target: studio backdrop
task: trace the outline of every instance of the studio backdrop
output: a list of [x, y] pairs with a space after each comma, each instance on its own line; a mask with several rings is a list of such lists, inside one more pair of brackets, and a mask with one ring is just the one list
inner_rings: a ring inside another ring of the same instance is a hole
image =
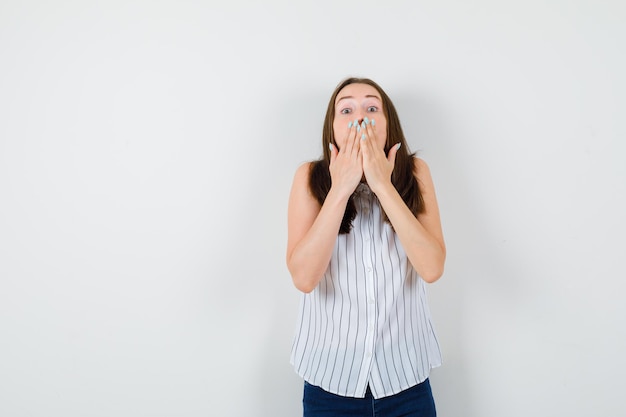
[[301, 163], [320, 157], [322, 121], [332, 89], [346, 76], [366, 76], [378, 82], [394, 101], [411, 150], [429, 163], [436, 187], [448, 252], [445, 275], [427, 290], [443, 353], [443, 366], [432, 371], [431, 381], [440, 417], [625, 416], [623, 390], [626, 361], [625, 307], [626, 119], [626, 7], [623, 1], [327, 1], [84, 1], [2, 0], [0, 6], [0, 415], [9, 417], [182, 416], [290, 417], [301, 415], [302, 382], [288, 363], [299, 298], [285, 265], [287, 202], [293, 174]]

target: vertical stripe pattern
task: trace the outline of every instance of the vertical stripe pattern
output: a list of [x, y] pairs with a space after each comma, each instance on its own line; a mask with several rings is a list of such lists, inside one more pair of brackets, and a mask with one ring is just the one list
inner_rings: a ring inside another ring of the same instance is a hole
[[441, 365], [441, 353], [432, 322], [426, 296], [426, 284], [410, 264], [397, 236], [388, 224], [383, 221], [379, 202], [366, 184], [360, 184], [355, 195], [357, 214], [350, 234], [339, 235], [327, 270], [318, 285], [311, 293], [303, 294], [291, 354], [291, 362], [296, 372], [308, 382], [334, 394], [351, 397], [364, 397], [368, 383], [375, 399], [395, 394], [426, 380], [432, 368]]

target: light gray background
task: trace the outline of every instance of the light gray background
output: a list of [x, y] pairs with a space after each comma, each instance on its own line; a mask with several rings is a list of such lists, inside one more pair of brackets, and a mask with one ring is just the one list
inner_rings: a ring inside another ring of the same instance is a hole
[[626, 173], [626, 58], [626, 7], [624, 1], [348, 1], [344, 2], [80, 1], [1, 1], [0, 6], [0, 416], [299, 416], [302, 384], [287, 363], [299, 297], [284, 265], [287, 199], [293, 173], [299, 164], [319, 156], [322, 118], [333, 87], [348, 74], [375, 78], [395, 101], [411, 147], [430, 164], [438, 192], [448, 250], [445, 276], [428, 290], [446, 363], [431, 375], [440, 417], [623, 416], [626, 338], [624, 329]]

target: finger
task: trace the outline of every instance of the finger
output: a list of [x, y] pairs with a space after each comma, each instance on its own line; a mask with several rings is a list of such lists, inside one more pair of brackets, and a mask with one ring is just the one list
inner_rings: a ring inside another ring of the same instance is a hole
[[367, 125], [368, 136], [370, 139], [371, 144], [373, 149], [377, 146], [378, 142], [378, 140], [374, 122], [374, 120], [371, 120]]
[[389, 152], [388, 157], [388, 161], [395, 165], [395, 160], [397, 153], [401, 146], [401, 143], [398, 143], [392, 147]]
[[359, 140], [360, 134], [360, 126], [357, 118], [353, 122], [352, 134], [351, 139], [352, 151], [354, 152], [358, 152], [360, 148]]
[[368, 131], [371, 138], [372, 144], [372, 148], [382, 152], [383, 156], [385, 154], [384, 150], [385, 146], [381, 147], [383, 148], [378, 148], [378, 143], [379, 143], [375, 121], [373, 118], [371, 121], [370, 119], [369, 127]]
[[359, 146], [360, 153], [363, 154], [368, 152], [367, 147], [366, 138], [367, 140], [367, 134], [364, 123], [363, 124], [359, 126], [358, 138]]
[[376, 140], [375, 134], [369, 122], [364, 121], [361, 126], [361, 131], [362, 133], [361, 137], [362, 147], [367, 148], [367, 153], [372, 155], [375, 150], [375, 146]]
[[354, 120], [356, 121], [353, 121], [348, 124], [349, 130], [345, 143], [346, 143], [346, 152], [351, 154], [354, 150], [354, 139], [356, 136], [358, 121]]
[[338, 151], [337, 150], [336, 146], [335, 146], [331, 143], [329, 144], [330, 154], [330, 164], [332, 165], [336, 159]]

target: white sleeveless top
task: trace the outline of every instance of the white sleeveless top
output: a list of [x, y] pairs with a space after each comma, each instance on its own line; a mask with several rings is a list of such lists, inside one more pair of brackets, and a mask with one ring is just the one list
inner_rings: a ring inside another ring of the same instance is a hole
[[318, 286], [310, 293], [302, 295], [299, 316], [290, 360], [296, 372], [308, 382], [334, 394], [351, 397], [364, 397], [368, 383], [374, 398], [380, 398], [398, 393], [427, 379], [431, 368], [441, 365], [441, 353], [432, 323], [426, 296], [426, 284], [411, 265], [397, 236], [388, 223], [383, 221], [379, 202], [366, 184], [360, 184], [355, 193], [356, 216], [351, 233], [338, 235], [330, 263]]

